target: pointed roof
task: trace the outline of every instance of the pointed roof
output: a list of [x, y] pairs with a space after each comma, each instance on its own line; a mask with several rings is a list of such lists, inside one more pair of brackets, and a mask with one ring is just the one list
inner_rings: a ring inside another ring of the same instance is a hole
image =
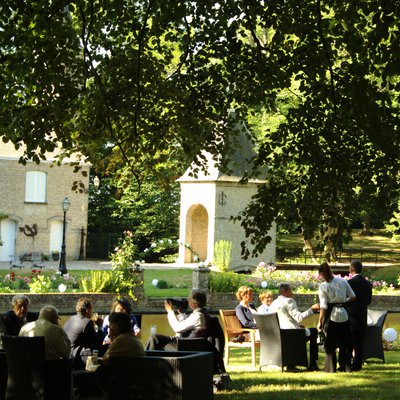
[[265, 178], [265, 168], [256, 172], [252, 172], [254, 163], [253, 159], [256, 155], [254, 150], [255, 144], [251, 134], [243, 123], [238, 123], [234, 129], [230, 131], [228, 136], [223, 139], [224, 155], [219, 154], [213, 157], [208, 151], [201, 151], [200, 158], [204, 160], [204, 167], [197, 163], [193, 162], [183, 175], [176, 181], [180, 182], [201, 181], [217, 181], [238, 182], [245, 176], [251, 173], [252, 177], [249, 181], [262, 183]]

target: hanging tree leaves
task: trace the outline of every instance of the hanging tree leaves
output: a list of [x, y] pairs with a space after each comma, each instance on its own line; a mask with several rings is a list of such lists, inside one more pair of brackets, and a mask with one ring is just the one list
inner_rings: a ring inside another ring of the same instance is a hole
[[[82, 151], [99, 170], [115, 173], [128, 167], [139, 184], [147, 174], [157, 175], [158, 166], [171, 157], [185, 165], [195, 158], [201, 148], [216, 154], [223, 151], [221, 137], [229, 132], [228, 109], [232, 107], [259, 139], [259, 156], [256, 163], [268, 166], [267, 181], [240, 217], [257, 254], [268, 242], [267, 230], [275, 219], [278, 223], [292, 217], [301, 225], [306, 245], [315, 235], [322, 240], [327, 257], [334, 256], [348, 221], [363, 199], [375, 198], [380, 207], [389, 207], [391, 195], [398, 188], [399, 120], [398, 104], [400, 57], [398, 22], [399, 10], [398, 1], [248, 0], [148, 1], [92, 0], [25, 2], [11, 0], [0, 7], [0, 106], [1, 114], [0, 127], [3, 138], [19, 146], [22, 141], [27, 145], [26, 157], [40, 162], [46, 149], [51, 150], [60, 142], [66, 151]], [[271, 130], [256, 121], [263, 118]], [[272, 117], [284, 109], [277, 120]]]

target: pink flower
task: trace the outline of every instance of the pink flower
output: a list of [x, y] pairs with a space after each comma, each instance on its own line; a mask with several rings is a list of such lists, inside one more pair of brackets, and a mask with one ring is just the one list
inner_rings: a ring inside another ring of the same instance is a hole
[[257, 268], [264, 268], [266, 266], [265, 262], [262, 262], [262, 261], [258, 264]]

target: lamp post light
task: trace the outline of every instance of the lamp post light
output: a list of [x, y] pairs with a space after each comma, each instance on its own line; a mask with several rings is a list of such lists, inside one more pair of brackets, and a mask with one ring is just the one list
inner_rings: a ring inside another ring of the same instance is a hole
[[62, 275], [67, 274], [66, 259], [66, 249], [65, 242], [66, 220], [66, 214], [70, 207], [71, 203], [67, 196], [65, 197], [62, 203], [62, 207], [64, 215], [63, 220], [63, 233], [61, 250], [59, 267], [59, 271], [60, 271]]

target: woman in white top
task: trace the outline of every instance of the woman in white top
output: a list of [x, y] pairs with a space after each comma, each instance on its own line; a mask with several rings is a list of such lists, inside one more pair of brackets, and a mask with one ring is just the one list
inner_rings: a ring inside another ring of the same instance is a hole
[[339, 371], [351, 372], [351, 359], [352, 345], [350, 328], [347, 311], [344, 306], [347, 302], [355, 300], [355, 294], [346, 280], [334, 277], [332, 271], [327, 263], [322, 263], [319, 268], [319, 275], [323, 280], [319, 287], [320, 314], [317, 328], [325, 333], [326, 338], [325, 345], [325, 372], [336, 372], [336, 349], [339, 348]]

